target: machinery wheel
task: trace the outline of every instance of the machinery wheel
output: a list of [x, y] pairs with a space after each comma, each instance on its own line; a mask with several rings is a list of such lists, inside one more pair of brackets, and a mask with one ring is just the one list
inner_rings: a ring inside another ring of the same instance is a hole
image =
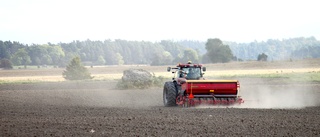
[[177, 94], [175, 86], [173, 82], [166, 82], [164, 86], [163, 93], [163, 99], [164, 105], [167, 107], [174, 106], [178, 105], [176, 103], [176, 101]]

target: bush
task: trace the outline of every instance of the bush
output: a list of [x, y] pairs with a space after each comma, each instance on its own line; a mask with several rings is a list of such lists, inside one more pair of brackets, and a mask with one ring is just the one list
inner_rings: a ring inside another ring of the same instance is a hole
[[86, 68], [81, 64], [81, 61], [79, 57], [75, 57], [75, 59], [74, 57], [68, 65], [67, 64], [66, 70], [62, 73], [64, 74], [62, 74], [65, 79], [70, 80], [80, 80], [91, 79], [93, 78]]
[[0, 62], [0, 68], [7, 69], [13, 69], [13, 66], [10, 60], [8, 59], [1, 59]]
[[267, 61], [268, 56], [264, 53], [260, 54], [259, 54], [257, 58], [257, 61]]

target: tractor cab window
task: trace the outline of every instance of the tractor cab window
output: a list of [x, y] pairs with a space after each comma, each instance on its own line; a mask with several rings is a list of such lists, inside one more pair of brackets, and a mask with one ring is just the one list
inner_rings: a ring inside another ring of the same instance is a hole
[[178, 76], [180, 78], [184, 78], [185, 77], [185, 73], [183, 71], [179, 71]]
[[191, 80], [196, 80], [200, 78], [201, 76], [201, 72], [200, 68], [196, 67], [190, 67], [188, 68], [182, 68], [183, 72], [187, 73], [186, 74], [186, 79]]

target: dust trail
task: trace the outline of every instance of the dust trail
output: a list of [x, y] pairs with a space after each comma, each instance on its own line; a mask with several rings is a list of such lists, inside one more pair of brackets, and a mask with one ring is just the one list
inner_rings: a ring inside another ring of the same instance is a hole
[[71, 92], [65, 91], [58, 92], [54, 96], [55, 99], [60, 98], [59, 101], [50, 99], [45, 101], [49, 104], [56, 104], [56, 103], [61, 101], [62, 105], [74, 106], [78, 106], [101, 107], [108, 107], [135, 108], [142, 108], [156, 106], [161, 106], [161, 99], [163, 98], [158, 98], [161, 93], [157, 91], [151, 91], [155, 89], [143, 90], [118, 90], [110, 89], [106, 90], [100, 89], [96, 89], [92, 90], [79, 90]]
[[258, 91], [254, 92], [256, 93], [243, 94], [242, 97], [243, 97], [245, 101], [243, 104], [238, 105], [233, 105], [229, 106], [221, 105], [214, 106], [208, 105], [202, 105], [195, 107], [198, 108], [245, 108], [266, 109], [299, 109], [307, 107], [318, 106], [320, 105], [319, 101], [317, 99], [320, 95], [320, 93], [314, 92], [292, 91], [275, 91], [262, 90]]
[[[87, 99], [87, 103], [81, 105], [100, 107], [115, 107], [136, 108], [142, 108], [156, 106], [161, 106], [162, 100], [162, 92], [161, 92], [156, 88], [151, 88], [153, 89], [138, 90], [140, 89], [124, 90], [118, 90], [98, 91], [94, 92], [94, 94], [84, 96], [86, 101]], [[77, 103], [81, 104], [81, 101]]]
[[234, 107], [241, 108], [261, 108], [282, 109], [296, 109], [320, 105], [320, 102], [318, 98], [320, 97], [320, 92], [315, 89], [314, 89], [312, 84], [294, 84], [274, 85], [263, 84], [261, 85], [257, 85], [247, 88], [245, 87], [243, 91], [240, 94], [243, 98], [245, 101], [245, 103]]
[[243, 108], [266, 109], [298, 109], [315, 106], [320, 106], [320, 83], [307, 83], [289, 82], [285, 82], [282, 80], [279, 81], [274, 79], [269, 80], [265, 79], [246, 79], [242, 80], [241, 89], [239, 95], [243, 98], [245, 102], [239, 105], [233, 105], [229, 106], [221, 105], [214, 106], [210, 105], [202, 105], [195, 107], [198, 108]]
[[53, 83], [28, 84], [22, 85], [8, 85], [2, 86], [2, 89], [0, 91], [0, 99], [4, 99], [10, 101], [26, 104], [36, 104], [51, 105], [74, 106], [99, 107], [111, 107], [134, 108], [141, 108], [159, 106], [163, 106], [162, 101], [162, 89], [158, 88], [143, 89], [119, 90], [115, 89], [115, 82], [98, 82], [85, 82], [77, 83], [73, 82]]
[[[1, 98], [7, 100], [24, 103], [37, 104], [62, 105], [69, 106], [109, 107], [141, 108], [159, 106], [163, 106], [162, 99], [162, 88], [153, 88], [141, 90], [136, 89], [134, 90], [119, 90], [115, 89], [114, 83], [102, 82], [86, 82], [84, 83], [45, 83], [41, 84], [9, 85], [1, 87]], [[229, 106], [227, 107], [242, 108], [256, 108], [287, 109], [303, 108], [313, 106], [320, 106], [320, 83], [285, 83], [272, 80], [271, 81], [265, 80], [250, 79], [248, 80], [241, 80], [241, 89], [240, 94], [245, 101], [242, 105]], [[226, 108], [226, 106], [200, 106], [197, 108]]]
[[5, 98], [6, 100], [10, 100], [15, 102], [19, 102], [25, 104], [38, 104], [49, 105], [76, 106], [99, 107], [110, 107], [133, 108], [141, 108], [157, 106], [162, 106], [162, 99], [161, 92], [157, 91], [139, 90], [101, 90], [103, 89], [85, 90], [78, 89], [76, 90], [59, 90], [51, 91], [45, 90], [27, 91], [17, 90], [13, 92], [5, 91], [0, 91], [2, 95], [1, 98]]

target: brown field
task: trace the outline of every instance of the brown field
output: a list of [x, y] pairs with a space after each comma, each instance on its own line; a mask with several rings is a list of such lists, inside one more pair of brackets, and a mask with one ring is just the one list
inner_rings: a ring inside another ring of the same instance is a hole
[[[320, 82], [289, 82], [281, 78], [240, 78], [241, 88], [240, 95], [245, 99], [245, 103], [239, 106], [203, 106], [192, 108], [180, 108], [176, 107], [170, 108], [163, 107], [162, 100], [162, 88], [157, 87], [141, 90], [134, 89], [130, 90], [119, 90], [115, 88], [116, 83], [115, 79], [119, 79], [123, 70], [131, 68], [142, 68], [153, 72], [157, 75], [165, 74], [166, 66], [161, 67], [141, 66], [120, 66], [89, 68], [90, 72], [96, 77], [94, 81], [82, 81], [74, 82], [64, 81], [61, 75], [63, 69], [38, 69], [16, 70], [0, 70], [0, 80], [14, 81], [7, 84], [0, 84], [0, 136], [320, 136]], [[241, 72], [248, 74], [268, 72], [273, 73], [283, 73], [318, 71], [320, 67], [319, 60], [307, 60], [309, 61], [279, 62], [250, 62], [219, 64], [209, 64], [207, 75], [212, 75], [216, 73], [235, 74]], [[36, 81], [51, 81], [45, 82], [20, 84], [14, 82], [23, 80]]]
[[[295, 73], [320, 72], [320, 59], [312, 59], [308, 60], [288, 61], [261, 62], [252, 61], [248, 62], [234, 62], [230, 63], [210, 64], [206, 64], [207, 70], [205, 76], [210, 77], [219, 76], [238, 75], [242, 75], [249, 74], [247, 75], [264, 74], [287, 73]], [[64, 81], [66, 80], [61, 76], [64, 69], [60, 68], [46, 68], [42, 69], [1, 70], [0, 73], [0, 81], [47, 81], [51, 82]], [[172, 77], [171, 73], [166, 72], [166, 66], [156, 66], [134, 65], [126, 65], [122, 66], [96, 66], [92, 68], [88, 67], [90, 73], [94, 76], [94, 80], [110, 80], [121, 79], [124, 70], [133, 68], [136, 69], [144, 69], [149, 71], [153, 73], [157, 76]], [[175, 67], [175, 65], [171, 65], [170, 67]]]

